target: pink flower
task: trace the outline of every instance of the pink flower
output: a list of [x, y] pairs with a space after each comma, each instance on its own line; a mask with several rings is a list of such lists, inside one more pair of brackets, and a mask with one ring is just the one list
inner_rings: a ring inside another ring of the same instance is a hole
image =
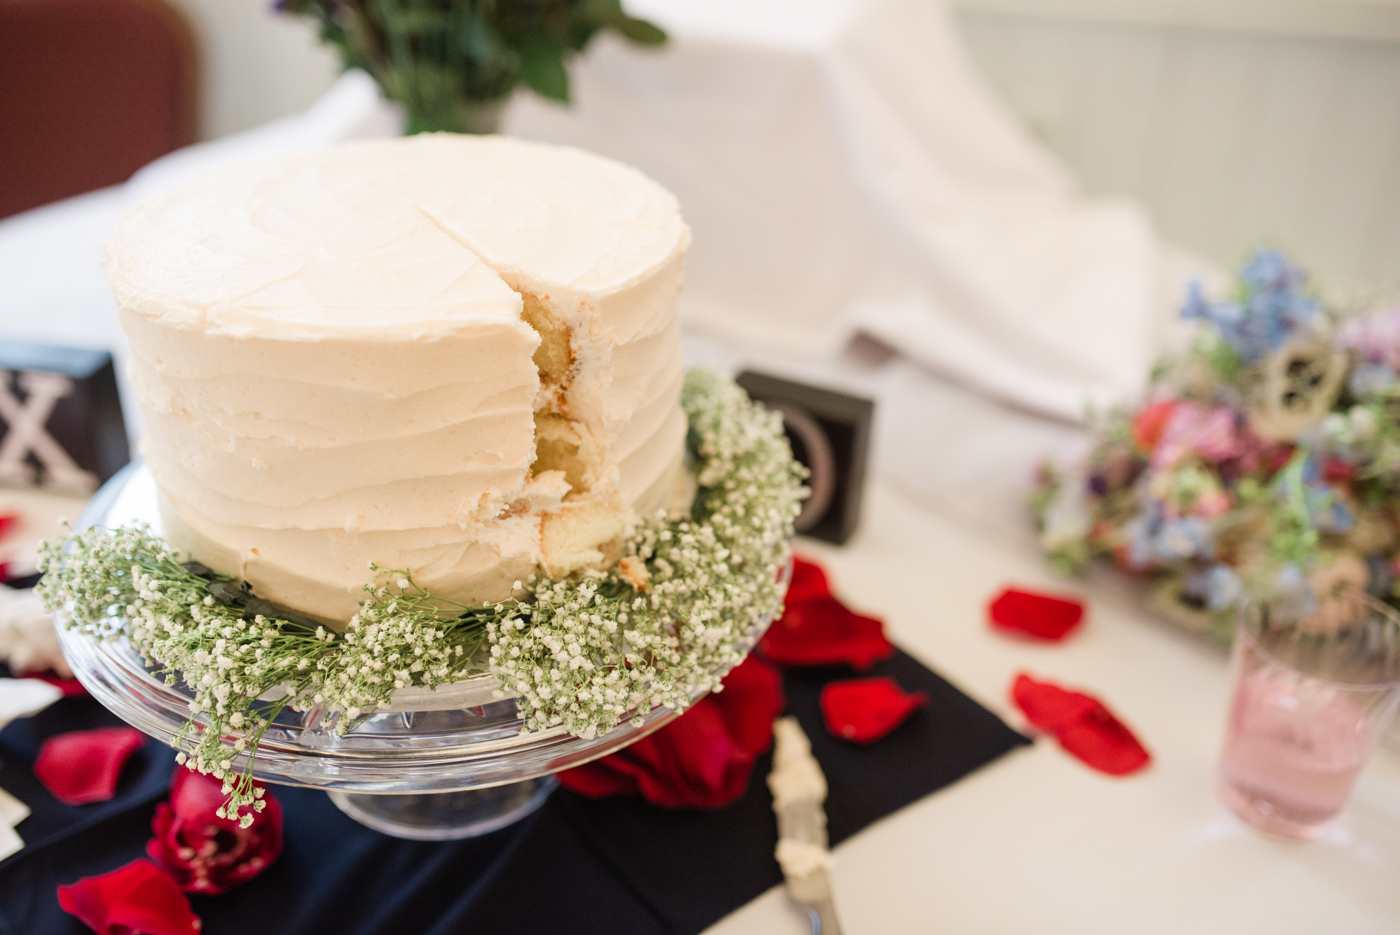
[[1176, 406], [1162, 431], [1159, 443], [1153, 454], [1152, 463], [1154, 470], [1168, 469], [1193, 452], [1210, 463], [1248, 456], [1255, 446], [1250, 444], [1241, 431], [1241, 421], [1235, 410], [1223, 407], [1215, 408], [1188, 402], [1182, 402]]
[[1337, 341], [1339, 347], [1352, 351], [1365, 363], [1384, 365], [1394, 371], [1400, 371], [1400, 306], [1383, 312], [1350, 320], [1342, 328]]

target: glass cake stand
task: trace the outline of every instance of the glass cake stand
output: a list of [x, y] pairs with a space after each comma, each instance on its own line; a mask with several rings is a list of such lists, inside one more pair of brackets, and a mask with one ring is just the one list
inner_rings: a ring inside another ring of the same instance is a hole
[[[495, 677], [487, 675], [433, 689], [413, 688], [396, 691], [392, 703], [343, 736], [324, 723], [325, 710], [283, 711], [261, 740], [252, 775], [262, 782], [325, 789], [339, 809], [366, 826], [397, 837], [422, 840], [444, 840], [477, 836], [508, 826], [541, 806], [557, 783], [551, 774], [609, 754], [660, 728], [677, 715], [661, 705], [643, 714], [640, 725], [625, 724], [587, 741], [558, 728], [523, 735], [514, 696], [498, 697]], [[76, 676], [99, 702], [136, 728], [166, 743], [187, 723], [192, 693], [181, 684], [166, 685], [163, 677], [150, 669], [123, 636], [100, 641], [61, 626], [57, 629], [66, 656]], [[156, 486], [144, 464], [133, 464], [112, 478], [94, 497], [78, 523], [79, 528], [147, 523], [158, 535], [160, 528]], [[245, 756], [232, 756], [236, 770], [244, 766]]]

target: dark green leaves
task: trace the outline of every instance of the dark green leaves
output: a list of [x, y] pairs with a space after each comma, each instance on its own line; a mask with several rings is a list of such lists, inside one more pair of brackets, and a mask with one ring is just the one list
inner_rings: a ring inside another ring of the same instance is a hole
[[524, 84], [543, 97], [567, 103], [570, 92], [567, 65], [573, 54], [583, 50], [599, 30], [610, 29], [637, 44], [653, 46], [666, 42], [666, 33], [650, 23], [628, 16], [618, 0], [322, 0], [281, 0], [279, 10], [317, 22], [322, 40], [339, 48], [345, 68], [361, 67], [374, 76], [387, 96], [406, 104], [413, 129], [454, 129], [477, 133], [480, 125], [458, 117], [487, 102], [503, 102], [516, 84]]
[[653, 24], [644, 20], [627, 17], [613, 25], [616, 30], [629, 40], [640, 45], [657, 46], [664, 44], [668, 38], [665, 32]]
[[563, 102], [569, 102], [569, 81], [564, 62], [564, 49], [546, 35], [536, 33], [525, 36], [519, 47], [520, 61], [520, 75], [524, 83], [541, 96]]
[[654, 46], [664, 44], [667, 39], [665, 32], [649, 22], [628, 16], [623, 9], [620, 0], [585, 0], [583, 7], [585, 15], [598, 26], [614, 29], [629, 40], [638, 44]]

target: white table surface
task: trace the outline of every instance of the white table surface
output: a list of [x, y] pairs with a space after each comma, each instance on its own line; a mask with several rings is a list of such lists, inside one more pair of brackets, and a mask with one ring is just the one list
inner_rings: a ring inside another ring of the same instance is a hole
[[[806, 541], [800, 548], [827, 565], [839, 595], [854, 607], [883, 616], [893, 640], [1013, 725], [1022, 725], [1006, 694], [1016, 673], [1024, 670], [1101, 696], [1153, 752], [1154, 764], [1136, 776], [1112, 778], [1090, 771], [1045, 737], [866, 829], [836, 849], [835, 898], [845, 933], [1171, 933], [1175, 935], [1214, 933], [1392, 933], [1400, 931], [1400, 757], [1382, 748], [1373, 755], [1336, 827], [1321, 840], [1304, 846], [1272, 842], [1255, 835], [1217, 802], [1212, 788], [1228, 689], [1226, 660], [1219, 651], [1154, 619], [1109, 588], [1081, 587], [1091, 604], [1085, 627], [1062, 646], [1037, 645], [996, 636], [985, 623], [985, 602], [1008, 582], [1064, 589], [1030, 548], [992, 540], [884, 485], [870, 491], [863, 528], [844, 549]], [[808, 933], [806, 918], [776, 888], [710, 928], [711, 935]]]

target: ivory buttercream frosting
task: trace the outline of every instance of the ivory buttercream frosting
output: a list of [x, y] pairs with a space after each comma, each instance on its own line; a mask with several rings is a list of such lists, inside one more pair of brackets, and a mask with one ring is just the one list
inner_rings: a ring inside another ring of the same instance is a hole
[[107, 243], [107, 270], [132, 352], [130, 374], [144, 420], [142, 450], [161, 491], [166, 540], [208, 566], [247, 579], [259, 595], [332, 622], [347, 620], [357, 607], [370, 564], [412, 570], [420, 584], [446, 597], [467, 601], [499, 600], [536, 567], [556, 576], [612, 561], [621, 539], [636, 518], [684, 502], [684, 418], [679, 403], [682, 369], [677, 304], [689, 235], [673, 196], [634, 169], [583, 151], [498, 137], [425, 136], [350, 144], [218, 169], [129, 213]]

